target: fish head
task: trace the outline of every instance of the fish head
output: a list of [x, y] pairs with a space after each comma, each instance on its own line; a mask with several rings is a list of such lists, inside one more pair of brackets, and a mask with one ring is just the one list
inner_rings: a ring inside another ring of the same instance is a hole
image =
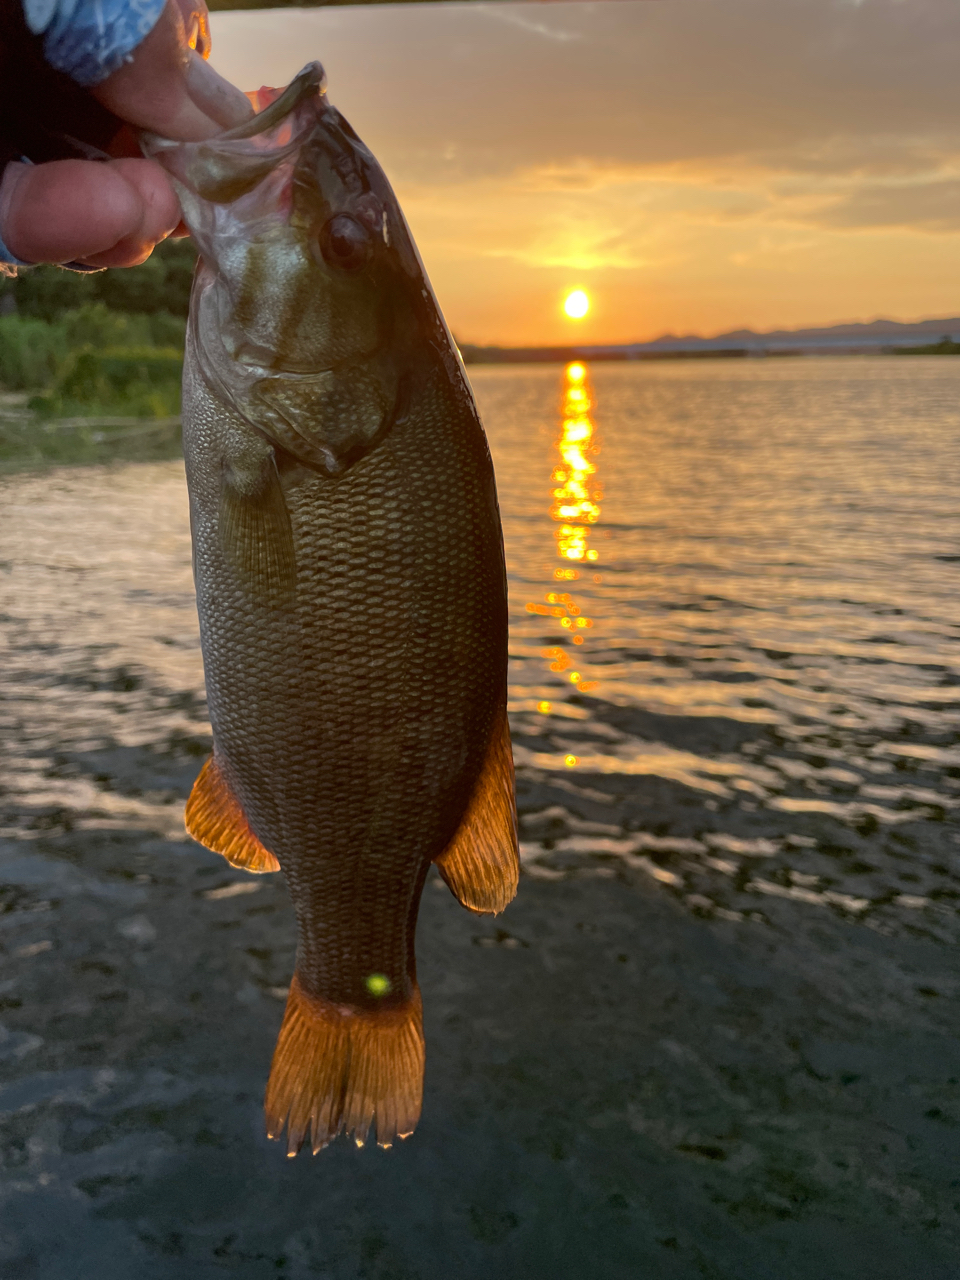
[[204, 142], [178, 143], [147, 137], [143, 149], [163, 164], [177, 188], [186, 222], [202, 255], [192, 297], [188, 356], [210, 388], [264, 435], [303, 463], [333, 476], [345, 470], [381, 440], [405, 409], [411, 387], [431, 354], [459, 363], [396, 198], [378, 162], [326, 97], [323, 69], [313, 62], [284, 91], [262, 90], [251, 96], [259, 113], [243, 125]]

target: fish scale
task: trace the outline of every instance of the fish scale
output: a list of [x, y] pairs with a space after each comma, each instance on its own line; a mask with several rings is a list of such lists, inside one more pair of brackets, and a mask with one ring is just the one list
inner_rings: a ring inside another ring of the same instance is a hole
[[382, 1146], [411, 1133], [419, 1116], [424, 1054], [414, 941], [420, 896], [431, 861], [463, 904], [477, 912], [500, 911], [515, 893], [518, 869], [512, 762], [506, 718], [506, 579], [492, 462], [466, 379], [387, 180], [344, 120], [326, 103], [317, 67], [307, 68], [285, 94], [261, 90], [263, 111], [251, 124], [206, 144], [148, 143], [171, 173], [202, 255], [192, 299], [184, 379], [184, 433], [198, 607], [214, 747], [186, 808], [189, 832], [245, 870], [284, 872], [298, 922], [297, 962], [267, 1090], [268, 1132], [277, 1137], [286, 1122], [290, 1155], [308, 1135], [315, 1152], [343, 1129], [362, 1142], [373, 1123]]

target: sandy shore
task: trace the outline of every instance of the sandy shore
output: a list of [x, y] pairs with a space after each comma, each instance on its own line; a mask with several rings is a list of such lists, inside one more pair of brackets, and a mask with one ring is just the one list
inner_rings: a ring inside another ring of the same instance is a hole
[[[517, 902], [497, 922], [470, 918], [435, 880], [425, 891], [418, 943], [429, 1051], [424, 1117], [415, 1137], [389, 1153], [339, 1144], [318, 1156], [290, 1160], [263, 1136], [260, 1101], [294, 955], [293, 917], [280, 877], [246, 878], [194, 844], [125, 828], [76, 830], [62, 811], [2, 846], [5, 885], [2, 1068], [4, 1186], [0, 1273], [21, 1280], [242, 1277], [472, 1278], [705, 1277], [732, 1280], [953, 1278], [960, 1267], [957, 1227], [959, 1062], [953, 957], [933, 941], [880, 935], [841, 916], [790, 901], [764, 902], [766, 922], [699, 919], [648, 875], [624, 869], [557, 880], [524, 878]], [[73, 756], [71, 766], [120, 795], [185, 796], [199, 759], [180, 751], [121, 748]], [[520, 779], [524, 811], [560, 804], [590, 821], [591, 804], [548, 782]]]

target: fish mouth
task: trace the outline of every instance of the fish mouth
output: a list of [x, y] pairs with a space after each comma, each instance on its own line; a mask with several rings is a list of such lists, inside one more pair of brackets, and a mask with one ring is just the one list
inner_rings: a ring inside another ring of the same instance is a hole
[[[249, 139], [274, 128], [295, 111], [302, 101], [311, 97], [321, 97], [326, 93], [327, 81], [323, 66], [316, 60], [305, 66], [283, 91], [271, 102], [260, 110], [249, 120], [216, 136], [216, 142], [224, 142]], [[260, 90], [259, 95], [270, 94], [271, 90]]]

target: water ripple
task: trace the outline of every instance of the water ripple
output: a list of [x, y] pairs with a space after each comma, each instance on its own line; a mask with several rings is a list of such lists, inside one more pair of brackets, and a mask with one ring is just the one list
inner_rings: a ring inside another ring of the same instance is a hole
[[[626, 876], [682, 902], [693, 912], [754, 926], [818, 907], [872, 928], [955, 940], [960, 896], [960, 502], [960, 361], [870, 359], [596, 366], [573, 384], [557, 368], [479, 368], [472, 373], [497, 464], [511, 589], [511, 717], [516, 744], [525, 872], [546, 879]], [[0, 800], [5, 922], [57, 907], [24, 879], [22, 858], [52, 832], [133, 829], [175, 839], [182, 833], [182, 800], [209, 742], [191, 577], [186, 497], [180, 464], [154, 463], [8, 477], [0, 526], [3, 791]]]
[[[933, 360], [869, 359], [593, 366], [586, 376], [603, 507], [589, 535], [598, 557], [589, 567], [579, 563], [568, 593], [593, 622], [574, 654], [555, 617], [529, 614], [529, 604], [554, 584], [559, 559], [550, 502], [564, 415], [562, 374], [556, 369], [478, 369], [473, 375], [498, 466], [513, 600], [512, 706], [525, 819], [551, 812], [551, 835], [524, 844], [527, 873], [562, 876], [638, 869], [700, 914], [767, 920], [777, 901], [829, 908], [879, 929], [954, 936], [960, 891], [960, 834], [956, 820], [960, 787], [960, 579], [959, 365]], [[599, 813], [601, 804], [621, 828], [595, 840], [572, 825]], [[561, 819], [562, 779], [593, 791]], [[753, 867], [756, 841], [772, 863], [762, 876]]]

